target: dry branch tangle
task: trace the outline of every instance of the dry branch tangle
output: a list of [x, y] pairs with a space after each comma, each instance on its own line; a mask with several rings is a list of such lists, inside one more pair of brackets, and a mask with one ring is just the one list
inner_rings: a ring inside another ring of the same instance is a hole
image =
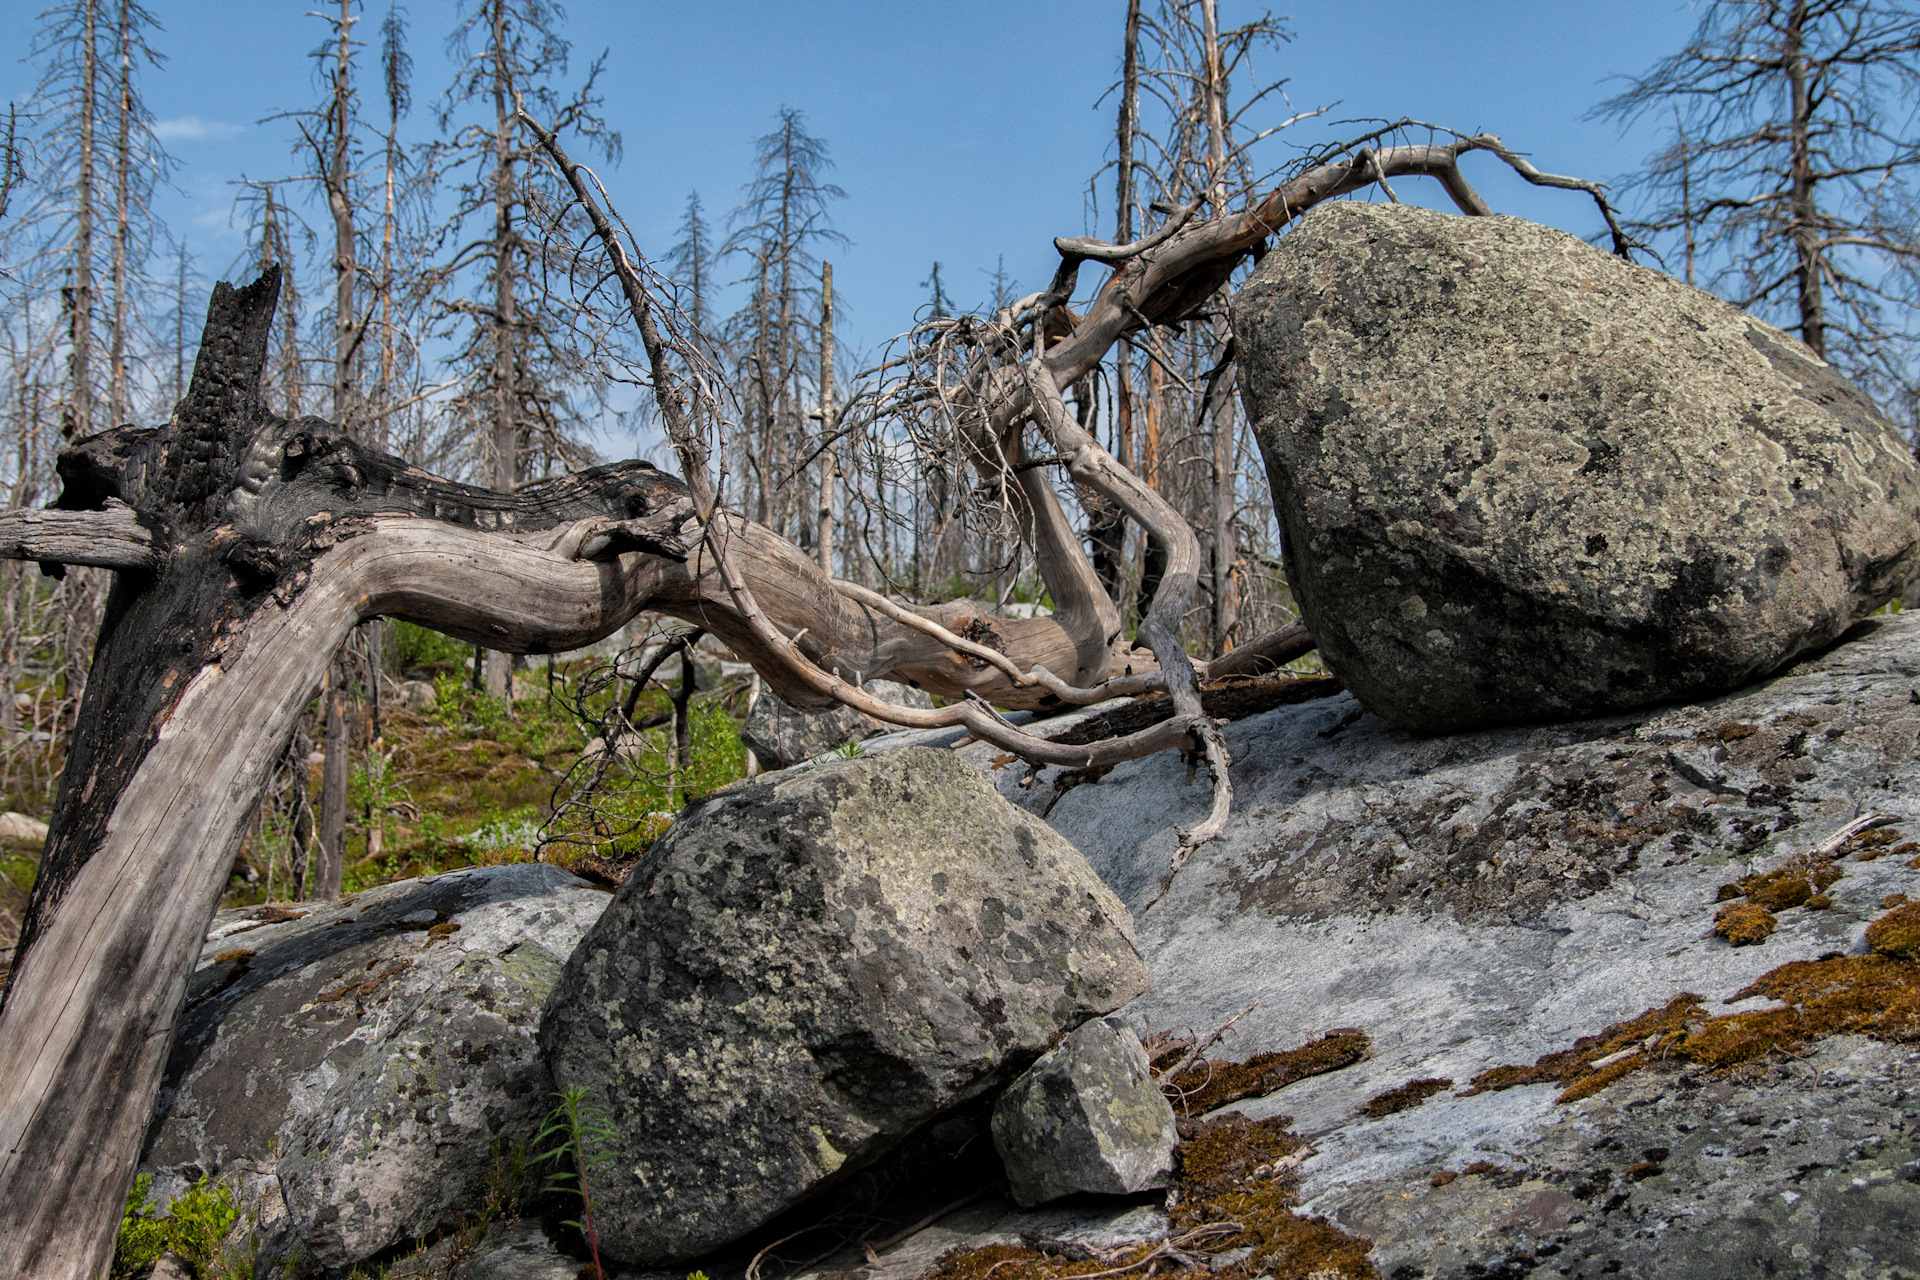
[[[1066, 457], [1071, 475], [1114, 501], [1168, 549], [1169, 566], [1143, 628], [1175, 706], [1174, 718], [1128, 739], [1066, 748], [1009, 727], [988, 706], [1048, 706], [1056, 697], [1036, 668], [1080, 691], [1157, 665], [1119, 642], [1117, 622], [1049, 486], [1031, 469], [1015, 476], [1060, 617], [1000, 623], [967, 602], [911, 610], [932, 628], [843, 593], [793, 544], [711, 504], [703, 454], [687, 436], [690, 488], [639, 462], [597, 469], [508, 495], [447, 483], [355, 445], [327, 422], [271, 417], [258, 395], [278, 277], [216, 292], [190, 391], [168, 427], [95, 436], [62, 456], [64, 514], [0, 513], [0, 555], [119, 568], [0, 1026], [0, 1274], [87, 1280], [104, 1270], [190, 967], [248, 817], [327, 657], [358, 619], [398, 615], [505, 651], [542, 652], [588, 644], [648, 608], [695, 622], [731, 643], [789, 703], [810, 708], [842, 701], [902, 724], [966, 724], [975, 735], [1044, 762], [1107, 763], [1199, 739], [1217, 780], [1215, 812], [1192, 836], [1203, 839], [1225, 819], [1226, 759], [1174, 632], [1198, 570], [1197, 542], [1174, 512], [1079, 429], [1058, 398], [1130, 328], [1177, 319], [1217, 292], [1240, 257], [1311, 204], [1402, 172], [1437, 175], [1468, 213], [1486, 212], [1455, 167], [1459, 153], [1485, 148], [1543, 182], [1491, 139], [1464, 139], [1448, 147], [1389, 148], [1312, 170], [1245, 212], [1182, 228], [1126, 256], [1072, 249], [1059, 279], [1068, 294], [1079, 255], [1123, 262], [1077, 329], [1028, 359], [1011, 327], [1011, 361], [985, 360], [970, 388], [1007, 464], [1021, 461], [1019, 437], [1030, 420]], [[940, 711], [908, 711], [864, 696], [858, 683], [883, 675], [966, 701]], [[638, 273], [622, 274], [673, 420], [672, 389]], [[1294, 629], [1250, 647], [1257, 657], [1283, 661], [1311, 643]], [[952, 649], [941, 635], [965, 635], [1006, 655], [1004, 666]], [[1066, 295], [1056, 290], [1023, 309], [1037, 334]], [[596, 220], [616, 262], [622, 257], [605, 219]]]
[[[685, 486], [642, 462], [599, 468], [508, 495], [445, 482], [354, 444], [329, 423], [268, 415], [257, 392], [278, 282], [272, 275], [243, 290], [217, 289], [192, 390], [166, 429], [124, 429], [87, 440], [62, 457], [63, 511], [0, 513], [0, 553], [120, 568], [0, 1022], [0, 1274], [90, 1279], [104, 1270], [191, 966], [248, 819], [328, 657], [355, 623], [380, 614], [410, 619], [497, 649], [537, 653], [582, 647], [650, 608], [703, 625], [734, 645], [789, 701], [819, 706], [833, 686], [885, 675], [968, 701], [940, 712], [911, 712], [882, 703], [891, 720], [966, 724], [978, 735], [1058, 764], [1102, 763], [1173, 746], [1187, 731], [1178, 718], [1122, 742], [1067, 747], [1033, 740], [1001, 721], [984, 700], [1038, 706], [1053, 696], [838, 591], [810, 558], [772, 532], [721, 510], [696, 527]], [[998, 648], [1019, 671], [1041, 666], [1096, 684], [1121, 660], [1104, 642], [1093, 652], [1055, 618], [999, 623], [966, 602], [914, 611]]]

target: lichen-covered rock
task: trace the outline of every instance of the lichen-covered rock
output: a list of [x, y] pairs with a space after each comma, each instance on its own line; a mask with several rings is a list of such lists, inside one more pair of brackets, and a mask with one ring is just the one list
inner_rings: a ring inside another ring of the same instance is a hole
[[[1317, 1150], [1299, 1165], [1303, 1206], [1374, 1242], [1380, 1276], [1617, 1275], [1678, 1280], [1770, 1274], [1901, 1276], [1920, 1226], [1919, 1048], [1909, 1010], [1920, 1001], [1920, 969], [1868, 955], [1872, 940], [1894, 945], [1904, 920], [1893, 894], [1920, 895], [1920, 733], [1920, 613], [1860, 623], [1842, 642], [1763, 682], [1711, 701], [1562, 724], [1434, 736], [1396, 731], [1345, 693], [1227, 725], [1236, 807], [1222, 838], [1198, 849], [1158, 900], [1180, 832], [1207, 814], [1209, 787], [1176, 757], [1140, 759], [1064, 790], [1050, 767], [1027, 794], [1053, 796], [1047, 818], [1134, 907], [1141, 951], [1157, 975], [1153, 989], [1120, 1014], [1139, 1026], [1209, 1032], [1238, 1017], [1212, 1056], [1234, 1059], [1293, 1048], [1307, 1035], [1340, 1025], [1364, 1029], [1373, 1049], [1363, 1060], [1230, 1105], [1254, 1117], [1288, 1113]], [[1830, 969], [1890, 982], [1914, 974], [1883, 1040], [1821, 1034], [1723, 1070], [1665, 1048], [1611, 1065], [1626, 1077], [1562, 1104], [1562, 1080], [1467, 1094], [1490, 1068], [1534, 1064], [1691, 991], [1703, 1017], [1801, 1025], [1768, 994], [1727, 1003], [1775, 968], [1804, 964], [1809, 985]], [[1782, 908], [1764, 945], [1735, 947], [1711, 931], [1727, 885], [1764, 891], [1793, 877], [1810, 875], [1820, 894]], [[1379, 1094], [1427, 1077], [1458, 1082], [1415, 1107], [1377, 1118], [1363, 1111]], [[1870, 811], [1896, 819], [1817, 867], [1801, 856]], [[991, 1228], [1005, 1238], [1036, 1228], [1006, 1205]]]
[[1030, 1207], [1079, 1191], [1121, 1195], [1168, 1185], [1177, 1138], [1171, 1106], [1151, 1077], [1147, 1056], [1136, 1032], [1120, 1018], [1102, 1018], [1084, 1024], [1013, 1083], [996, 1102], [991, 1125], [993, 1141], [1005, 1167], [1015, 1202]]
[[917, 748], [824, 764], [724, 790], [676, 823], [639, 864], [570, 961], [540, 1033], [558, 1085], [584, 1087], [621, 1135], [594, 1197], [601, 1249], [631, 1263], [684, 1259], [732, 1240], [880, 1155], [931, 1117], [1006, 1082], [1064, 1033], [1134, 997], [1148, 984], [1125, 909], [1071, 846], [1040, 822], [1006, 803], [978, 773], [945, 751]]
[[534, 1041], [540, 1011], [575, 943], [610, 901], [609, 895], [550, 865], [517, 864], [394, 883], [336, 902], [221, 913], [190, 987], [141, 1168], [156, 1175], [154, 1197], [163, 1201], [201, 1173], [266, 1181], [248, 1194], [256, 1229], [258, 1260], [265, 1265], [296, 1257], [309, 1266], [344, 1268], [430, 1232], [481, 1203], [497, 1158], [534, 1137], [553, 1088]]
[[[769, 690], [762, 690], [751, 706], [741, 737], [763, 768], [777, 771], [827, 753], [847, 742], [859, 742], [894, 728], [850, 707], [840, 706], [826, 712], [806, 713], [794, 709]], [[870, 680], [862, 688], [883, 701], [906, 707], [929, 709], [933, 706], [930, 696], [918, 688], [886, 680]]]
[[1903, 587], [1920, 565], [1920, 490], [1912, 457], [1865, 396], [1796, 341], [1715, 298], [1545, 227], [1506, 217], [1462, 218], [1407, 206], [1340, 203], [1315, 209], [1266, 256], [1232, 306], [1247, 404], [1265, 457], [1280, 520], [1289, 582], [1328, 664], [1368, 707], [1397, 726], [1430, 732], [1579, 716], [1719, 693], [1746, 683], [1831, 640]]

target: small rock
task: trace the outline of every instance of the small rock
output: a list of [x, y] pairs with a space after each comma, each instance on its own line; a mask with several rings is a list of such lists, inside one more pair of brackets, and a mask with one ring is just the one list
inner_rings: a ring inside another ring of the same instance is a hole
[[1132, 999], [1151, 981], [1133, 946], [1131, 917], [1074, 848], [946, 750], [908, 748], [782, 774], [726, 789], [681, 817], [633, 870], [605, 914], [573, 953], [540, 1035], [558, 1087], [584, 1087], [618, 1134], [594, 1195], [602, 1253], [651, 1265], [694, 1257], [737, 1238], [877, 1158], [939, 1114], [1000, 1087], [1065, 1032]]
[[[897, 728], [845, 706], [826, 712], [809, 714], [796, 710], [767, 689], [753, 703], [741, 736], [764, 770], [779, 770], [818, 757], [849, 741], [857, 742]], [[880, 700], [906, 707], [932, 709], [931, 697], [918, 688], [885, 680], [869, 680], [861, 687]]]
[[435, 687], [431, 682], [423, 680], [404, 680], [394, 687], [392, 698], [394, 703], [400, 708], [410, 710], [422, 710], [430, 708], [435, 704], [437, 697]]
[[[650, 746], [644, 735], [637, 732], [629, 732], [618, 735], [613, 754], [620, 763], [629, 763], [643, 759]], [[581, 762], [589, 767], [598, 766], [609, 754], [605, 738], [595, 737], [588, 740], [581, 752]]]
[[194, 1273], [177, 1255], [170, 1253], [161, 1256], [148, 1274], [148, 1280], [194, 1280]]
[[14, 811], [0, 812], [0, 839], [44, 843], [48, 835], [48, 823]]
[[460, 1271], [461, 1280], [579, 1280], [583, 1270], [580, 1260], [558, 1252], [537, 1220], [523, 1219], [493, 1226]]
[[992, 1117], [992, 1137], [1007, 1171], [1013, 1199], [1026, 1208], [1079, 1191], [1121, 1195], [1168, 1185], [1177, 1137], [1172, 1109], [1151, 1076], [1147, 1055], [1135, 1031], [1119, 1017], [1089, 1021], [1041, 1059], [1001, 1095]]

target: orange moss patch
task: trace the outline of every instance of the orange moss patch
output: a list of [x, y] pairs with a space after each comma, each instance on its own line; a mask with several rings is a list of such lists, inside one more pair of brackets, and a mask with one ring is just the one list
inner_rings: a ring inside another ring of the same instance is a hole
[[1307, 1144], [1291, 1131], [1288, 1116], [1253, 1121], [1236, 1112], [1201, 1123], [1176, 1151], [1176, 1183], [1169, 1238], [1097, 1250], [1079, 1244], [1023, 1238], [1023, 1242], [950, 1252], [938, 1261], [926, 1280], [1070, 1280], [1074, 1277], [1129, 1275], [1143, 1279], [1158, 1269], [1188, 1272], [1193, 1257], [1251, 1248], [1248, 1258], [1210, 1274], [1228, 1280], [1270, 1276], [1277, 1280], [1379, 1280], [1368, 1257], [1373, 1242], [1347, 1233], [1322, 1218], [1295, 1215], [1298, 1198], [1295, 1158]]
[[1420, 1105], [1429, 1098], [1452, 1087], [1454, 1081], [1444, 1078], [1422, 1078], [1411, 1080], [1398, 1088], [1378, 1094], [1361, 1107], [1360, 1111], [1369, 1117], [1380, 1118]]
[[1754, 945], [1763, 942], [1777, 927], [1777, 919], [1767, 907], [1753, 902], [1733, 902], [1723, 906], [1716, 912], [1713, 932], [1735, 946]]
[[[1180, 1070], [1176, 1076], [1160, 1078], [1160, 1086], [1175, 1106], [1186, 1114], [1203, 1113], [1242, 1099], [1265, 1096], [1299, 1080], [1343, 1068], [1363, 1059], [1371, 1045], [1367, 1036], [1355, 1028], [1340, 1028], [1293, 1050], [1256, 1054], [1241, 1062], [1200, 1062]], [[1164, 1071], [1177, 1064], [1179, 1057], [1167, 1050], [1156, 1064]]]
[[1879, 954], [1791, 962], [1771, 970], [1726, 1001], [1729, 1005], [1759, 996], [1776, 1001], [1777, 1007], [1709, 1016], [1699, 996], [1684, 992], [1663, 1006], [1577, 1041], [1574, 1048], [1542, 1056], [1533, 1066], [1499, 1066], [1474, 1078], [1470, 1093], [1545, 1082], [1562, 1083], [1561, 1103], [1588, 1097], [1627, 1075], [1659, 1063], [1685, 1061], [1721, 1072], [1749, 1064], [1777, 1050], [1794, 1054], [1821, 1037], [1858, 1033], [1894, 1043], [1920, 1043], [1920, 930], [1920, 903], [1897, 908], [1869, 925], [1867, 940]]
[[1564, 1087], [1561, 1102], [1587, 1096], [1645, 1063], [1647, 1052], [1675, 1034], [1684, 1035], [1689, 1022], [1706, 1018], [1700, 996], [1682, 992], [1660, 1009], [1652, 1009], [1631, 1020], [1610, 1025], [1598, 1034], [1580, 1038], [1573, 1048], [1544, 1055], [1531, 1066], [1500, 1066], [1474, 1077], [1468, 1094], [1538, 1083], [1561, 1083]]
[[1870, 924], [1866, 932], [1866, 942], [1877, 953], [1905, 960], [1920, 960], [1920, 904], [1903, 901], [1886, 914]]
[[1881, 827], [1860, 832], [1841, 845], [1839, 851], [1841, 855], [1851, 852], [1857, 854], [1856, 861], [1870, 861], [1891, 853], [1910, 852], [1919, 845], [1910, 844], [1902, 848], [1889, 848], [1904, 839], [1903, 833], [1892, 827]]

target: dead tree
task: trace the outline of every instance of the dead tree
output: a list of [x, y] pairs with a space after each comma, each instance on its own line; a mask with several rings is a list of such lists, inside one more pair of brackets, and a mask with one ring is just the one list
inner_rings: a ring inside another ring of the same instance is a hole
[[[793, 542], [716, 504], [708, 445], [686, 408], [687, 381], [673, 366], [695, 353], [664, 336], [653, 276], [554, 135], [521, 114], [587, 214], [644, 349], [684, 481], [638, 461], [596, 468], [502, 492], [442, 480], [356, 442], [334, 423], [272, 414], [261, 392], [279, 276], [272, 270], [246, 288], [216, 287], [189, 392], [165, 428], [120, 428], [72, 445], [59, 459], [64, 490], [52, 509], [0, 511], [0, 557], [113, 569], [116, 574], [0, 1020], [0, 1275], [90, 1280], [104, 1270], [194, 960], [249, 821], [327, 661], [354, 625], [373, 616], [401, 617], [494, 649], [532, 653], [580, 648], [649, 610], [704, 627], [753, 665], [784, 700], [806, 709], [843, 703], [899, 724], [958, 725], [1031, 761], [1096, 767], [1178, 746], [1204, 754], [1215, 779], [1215, 809], [1185, 847], [1219, 832], [1230, 792], [1218, 729], [1201, 711], [1196, 680], [1300, 654], [1312, 643], [1297, 625], [1195, 670], [1173, 632], [1201, 565], [1194, 532], [1075, 422], [1060, 398], [1127, 331], [1204, 301], [1243, 254], [1312, 204], [1399, 173], [1437, 176], [1468, 212], [1487, 211], [1456, 168], [1462, 153], [1488, 149], [1539, 182], [1585, 186], [1539, 174], [1492, 138], [1374, 149], [1320, 163], [1241, 211], [1195, 224], [1189, 208], [1130, 246], [1062, 239], [1062, 268], [1051, 290], [1011, 304], [955, 349], [970, 365], [952, 406], [982, 449], [1006, 458], [1042, 572], [1059, 608], [1054, 617], [1012, 621], [988, 617], [969, 600], [915, 608], [831, 577]], [[1038, 465], [1019, 470], [1029, 429], [1073, 479], [1114, 503], [1166, 548], [1166, 569], [1134, 649]], [[1132, 734], [1080, 746], [1051, 742], [1010, 725], [994, 707], [1055, 707], [1159, 688], [1169, 694], [1171, 717]], [[1088, 260], [1115, 270], [1071, 331], [1048, 324]], [[952, 701], [920, 711], [878, 701], [859, 686], [875, 676], [910, 682]]]
[[1920, 87], [1920, 14], [1901, 0], [1718, 0], [1703, 6], [1700, 22], [1690, 42], [1598, 108], [1598, 113], [1632, 124], [1651, 111], [1674, 113], [1674, 138], [1633, 181], [1643, 200], [1643, 229], [1661, 238], [1678, 231], [1690, 283], [1698, 240], [1708, 288], [1788, 329], [1898, 412], [1920, 403], [1920, 336], [1914, 288], [1920, 277], [1920, 139], [1910, 107]]

